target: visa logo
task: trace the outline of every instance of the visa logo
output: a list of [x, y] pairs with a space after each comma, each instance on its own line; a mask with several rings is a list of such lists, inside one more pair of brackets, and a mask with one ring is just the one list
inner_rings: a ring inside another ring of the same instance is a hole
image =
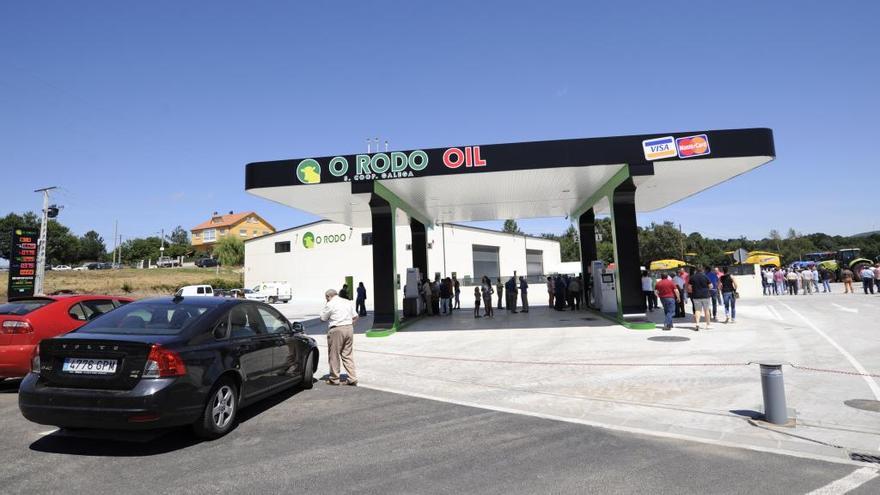
[[675, 145], [675, 139], [671, 136], [668, 137], [656, 138], [643, 141], [643, 147], [644, 155], [647, 161], [654, 161], [665, 158], [677, 157], [677, 151]]

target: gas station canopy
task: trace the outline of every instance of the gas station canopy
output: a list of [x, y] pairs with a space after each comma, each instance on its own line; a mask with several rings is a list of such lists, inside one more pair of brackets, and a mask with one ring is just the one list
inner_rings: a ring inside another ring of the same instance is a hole
[[775, 156], [772, 130], [763, 128], [665, 133], [644, 135], [450, 147], [308, 158], [252, 163], [246, 166], [246, 190], [252, 194], [344, 224], [372, 229], [374, 316], [374, 329], [380, 336], [396, 330], [399, 320], [396, 297], [395, 248], [394, 231], [398, 217], [410, 217], [412, 265], [422, 274], [428, 274], [426, 229], [439, 222], [566, 216], [578, 224], [582, 273], [587, 284], [599, 265], [595, 236], [595, 214], [608, 212], [611, 218], [614, 253], [613, 273], [602, 273], [601, 280], [613, 292], [618, 320], [624, 323], [633, 315], [644, 317], [645, 303], [640, 284], [640, 259], [636, 213], [662, 208], [771, 161]]
[[[361, 184], [377, 182], [409, 207], [407, 211], [428, 224], [495, 219], [573, 216], [611, 180], [629, 165], [629, 173], [636, 187], [635, 206], [640, 213], [662, 208], [771, 161], [775, 155], [772, 130], [749, 129], [664, 133], [642, 135], [467, 146], [282, 160], [247, 164], [245, 189], [252, 194], [350, 226], [371, 226], [368, 188], [360, 188]], [[609, 212], [607, 197], [600, 196], [591, 205], [596, 213]]]

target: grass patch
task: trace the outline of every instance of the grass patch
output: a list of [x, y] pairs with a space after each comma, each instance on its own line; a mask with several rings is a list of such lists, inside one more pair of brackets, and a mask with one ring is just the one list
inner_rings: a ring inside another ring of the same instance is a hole
[[[209, 284], [216, 288], [241, 288], [243, 283], [243, 276], [239, 269], [220, 268], [219, 273], [214, 269], [188, 268], [99, 270], [85, 271], [47, 271], [44, 285], [46, 293], [62, 290], [72, 290], [78, 293], [115, 295], [138, 298], [172, 294], [180, 287], [186, 285]], [[0, 300], [5, 300], [7, 296], [8, 272], [0, 272]]]

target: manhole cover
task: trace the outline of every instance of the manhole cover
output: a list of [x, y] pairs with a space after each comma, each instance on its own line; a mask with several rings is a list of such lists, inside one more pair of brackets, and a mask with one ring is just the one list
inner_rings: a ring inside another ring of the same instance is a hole
[[850, 458], [855, 461], [866, 462], [871, 463], [880, 464], [880, 457], [872, 455], [866, 454], [855, 453], [851, 453]]
[[678, 336], [657, 336], [655, 337], [651, 337], [646, 340], [658, 342], [678, 342], [689, 341], [690, 338]]
[[874, 412], [880, 412], [880, 401], [875, 400], [855, 399], [844, 401], [844, 404], [851, 407], [862, 410]]

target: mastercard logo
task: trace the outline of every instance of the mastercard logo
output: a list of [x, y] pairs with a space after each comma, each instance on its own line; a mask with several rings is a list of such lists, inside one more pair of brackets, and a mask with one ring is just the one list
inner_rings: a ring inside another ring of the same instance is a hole
[[703, 135], [692, 136], [676, 139], [676, 145], [679, 158], [687, 158], [695, 156], [706, 155], [710, 154], [710, 148], [707, 135], [703, 134]]

